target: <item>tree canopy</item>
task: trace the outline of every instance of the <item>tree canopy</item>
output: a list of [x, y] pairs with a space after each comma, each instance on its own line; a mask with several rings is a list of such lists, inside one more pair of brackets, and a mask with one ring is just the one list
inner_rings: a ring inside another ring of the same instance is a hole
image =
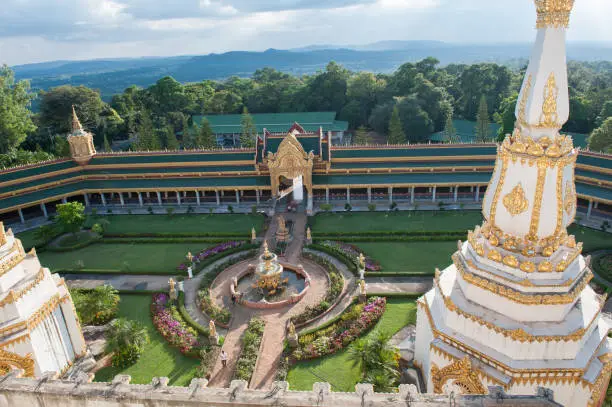
[[8, 66], [4, 65], [0, 67], [0, 153], [6, 153], [18, 147], [26, 138], [28, 134], [35, 131], [36, 127], [31, 119], [32, 113], [28, 108], [34, 95], [30, 91], [30, 86], [28, 81], [15, 81], [14, 73]]

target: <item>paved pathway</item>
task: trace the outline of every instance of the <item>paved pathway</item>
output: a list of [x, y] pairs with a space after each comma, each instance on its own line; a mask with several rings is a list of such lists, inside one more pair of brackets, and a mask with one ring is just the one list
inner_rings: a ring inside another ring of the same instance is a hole
[[433, 277], [366, 277], [366, 283], [367, 291], [371, 293], [382, 294], [396, 293], [417, 294], [424, 293], [431, 289], [433, 285]]
[[111, 274], [62, 274], [70, 288], [81, 288], [92, 289], [98, 286], [105, 285], [110, 285], [118, 290], [147, 290], [152, 291], [169, 290], [168, 282], [171, 275], [131, 275], [121, 274], [117, 275]]

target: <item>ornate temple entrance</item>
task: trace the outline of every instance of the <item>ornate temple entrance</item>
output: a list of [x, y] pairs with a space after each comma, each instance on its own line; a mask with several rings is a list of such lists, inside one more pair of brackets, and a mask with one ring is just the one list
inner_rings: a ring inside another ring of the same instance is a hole
[[271, 180], [272, 196], [279, 200], [292, 193], [292, 199], [300, 203], [304, 198], [304, 188], [306, 189], [307, 195], [307, 202], [306, 209], [309, 215], [312, 211], [312, 172], [314, 157], [313, 152], [307, 153], [292, 132], [290, 131], [280, 144], [276, 153], [269, 152], [266, 160], [270, 172]]

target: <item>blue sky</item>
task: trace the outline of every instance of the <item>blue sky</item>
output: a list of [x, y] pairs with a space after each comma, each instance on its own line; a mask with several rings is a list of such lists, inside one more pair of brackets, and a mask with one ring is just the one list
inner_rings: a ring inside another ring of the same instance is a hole
[[[535, 10], [532, 0], [2, 0], [0, 10], [0, 62], [11, 65], [61, 59], [80, 59], [197, 54], [235, 50], [263, 50], [269, 48], [287, 49], [315, 44], [364, 44], [384, 40], [438, 40], [451, 42], [525, 42], [534, 40]], [[605, 20], [612, 15], [612, 0], [576, 0], [568, 37], [569, 41], [599, 41], [612, 42], [612, 25]]]

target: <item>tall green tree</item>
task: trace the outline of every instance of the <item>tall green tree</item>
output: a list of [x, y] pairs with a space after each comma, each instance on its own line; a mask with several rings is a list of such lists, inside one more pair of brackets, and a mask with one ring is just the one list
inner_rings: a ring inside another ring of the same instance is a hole
[[108, 138], [105, 134], [104, 139], [104, 143], [103, 147], [105, 152], [111, 152], [112, 150], [111, 146], [108, 140]]
[[457, 135], [457, 132], [453, 122], [453, 115], [451, 111], [447, 116], [443, 133], [443, 138], [445, 143], [457, 143], [461, 141]]
[[402, 144], [406, 142], [406, 136], [403, 130], [403, 126], [400, 117], [398, 108], [395, 106], [392, 113], [389, 124], [389, 131], [387, 140], [389, 144]]
[[167, 125], [163, 131], [163, 147], [169, 150], [177, 150], [181, 147], [177, 139], [174, 129], [172, 125]]
[[255, 140], [257, 132], [253, 117], [249, 114], [248, 109], [244, 107], [241, 119], [241, 129], [240, 144], [242, 148], [250, 148], [255, 146]]
[[608, 117], [602, 124], [601, 126], [594, 130], [591, 134], [588, 139], [588, 145], [590, 150], [604, 152], [608, 153], [612, 153], [612, 117]]
[[501, 142], [505, 139], [506, 134], [512, 134], [514, 126], [516, 120], [515, 113], [515, 109], [518, 99], [518, 93], [513, 93], [512, 95], [506, 98], [502, 101], [500, 106], [499, 111], [494, 113], [494, 118], [496, 123], [500, 125], [497, 134], [497, 140]]
[[159, 150], [161, 146], [159, 140], [158, 136], [153, 126], [153, 123], [149, 114], [145, 111], [146, 112], [141, 112], [140, 122], [137, 128], [137, 134], [136, 149], [140, 151], [148, 151]]
[[79, 202], [68, 202], [70, 203], [60, 204], [56, 206], [58, 224], [62, 227], [64, 231], [74, 234], [79, 231], [85, 222], [84, 205]]
[[22, 81], [16, 82], [12, 70], [8, 66], [4, 65], [0, 67], [0, 153], [5, 153], [18, 147], [26, 138], [28, 134], [35, 131], [36, 127], [32, 121], [32, 113], [28, 108], [34, 95], [30, 93], [30, 86], [28, 81]]
[[364, 381], [373, 384], [376, 392], [381, 392], [388, 391], [395, 386], [399, 375], [399, 353], [397, 349], [389, 343], [392, 335], [382, 330], [375, 330], [371, 334], [364, 338], [359, 338], [349, 347], [348, 352], [349, 359], [355, 367], [359, 367]]
[[477, 115], [477, 120], [475, 130], [475, 140], [478, 142], [486, 142], [490, 141], [489, 130], [489, 116], [486, 98], [484, 94], [481, 97]]
[[217, 144], [209, 121], [205, 118], [202, 119], [197, 139], [197, 147], [199, 148], [210, 149], [216, 147]]
[[353, 142], [353, 144], [360, 145], [365, 145], [370, 143], [371, 141], [371, 137], [369, 136], [369, 132], [367, 128], [365, 126], [361, 126], [356, 130], [355, 135]]

